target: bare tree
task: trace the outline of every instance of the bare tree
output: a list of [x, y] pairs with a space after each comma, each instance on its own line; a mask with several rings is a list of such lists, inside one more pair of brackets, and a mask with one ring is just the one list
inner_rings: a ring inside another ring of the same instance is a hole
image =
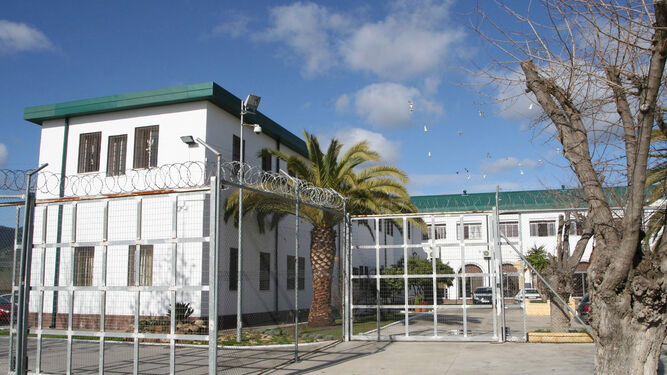
[[[574, 212], [575, 219], [571, 218], [572, 213], [566, 211], [565, 216], [559, 214], [557, 234], [556, 256], [551, 261], [551, 263], [543, 272], [546, 279], [564, 301], [568, 301], [574, 291], [574, 273], [582, 258], [588, 243], [592, 237], [593, 231], [591, 223], [586, 219], [588, 217]], [[571, 317], [567, 307], [562, 305], [552, 294], [550, 290], [546, 288], [546, 292], [550, 300], [550, 315], [551, 319], [550, 326], [552, 332], [566, 332], [569, 330]], [[570, 254], [570, 243], [569, 238], [571, 225], [574, 224], [582, 228], [581, 233], [581, 238], [576, 244], [574, 250]]]
[[[552, 133], [562, 147], [562, 151], [583, 190], [589, 209], [587, 217], [592, 229], [594, 247], [588, 271], [589, 290], [593, 307], [591, 322], [596, 349], [595, 370], [596, 374], [656, 374], [662, 344], [667, 332], [667, 238], [663, 233], [647, 246], [641, 246], [645, 240], [642, 230], [648, 161], [652, 129], [656, 127], [663, 100], [664, 72], [667, 49], [667, 2], [663, 0], [544, 0], [521, 2], [523, 9], [514, 9], [499, 1], [494, 3], [497, 9], [479, 9], [473, 28], [491, 45], [496, 64], [486, 71], [496, 84], [505, 85], [504, 94], [511, 93], [506, 87], [523, 88], [501, 99], [529, 98], [542, 110], [534, 124]], [[622, 222], [614, 226], [614, 213], [605, 195], [604, 185], [623, 185], [628, 187], [622, 203]], [[494, 12], [503, 10], [512, 20], [502, 19]]]

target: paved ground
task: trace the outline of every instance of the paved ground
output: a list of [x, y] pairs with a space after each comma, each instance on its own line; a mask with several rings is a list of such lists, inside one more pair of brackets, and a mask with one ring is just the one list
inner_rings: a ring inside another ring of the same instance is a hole
[[[401, 342], [349, 342], [303, 347], [302, 361], [292, 364], [293, 352], [291, 348], [283, 348], [243, 350], [221, 349], [218, 361], [218, 373], [225, 374], [385, 374], [403, 374], [408, 373], [435, 374], [590, 374], [593, 369], [593, 344], [587, 344], [451, 343]], [[168, 374], [169, 348], [159, 345], [142, 345], [140, 349], [141, 364], [139, 374]], [[107, 374], [132, 374], [132, 344], [113, 343], [108, 345], [105, 353]], [[207, 355], [206, 348], [177, 347], [177, 373], [190, 374], [206, 374]], [[97, 374], [98, 344], [89, 342], [75, 342], [73, 350], [73, 374]], [[65, 340], [44, 339], [43, 370], [56, 374], [64, 373], [66, 349]], [[0, 340], [0, 369], [7, 369], [7, 338], [3, 336]], [[34, 370], [34, 340], [30, 340], [31, 366]], [[667, 346], [663, 346], [662, 367], [667, 364]]]

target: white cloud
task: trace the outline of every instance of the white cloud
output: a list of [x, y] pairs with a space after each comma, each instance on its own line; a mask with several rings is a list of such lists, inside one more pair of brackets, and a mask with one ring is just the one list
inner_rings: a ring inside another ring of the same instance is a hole
[[396, 2], [392, 10], [385, 19], [378, 22], [368, 22], [355, 29], [352, 35], [341, 43], [341, 54], [351, 69], [371, 72], [381, 77], [396, 79], [407, 79], [437, 70], [450, 55], [456, 43], [463, 39], [463, 32], [452, 27], [449, 18], [451, 1], [435, 2], [426, 0], [418, 3]]
[[535, 161], [530, 159], [526, 159], [520, 160], [514, 157], [505, 157], [507, 158], [498, 159], [494, 161], [486, 161], [482, 162], [480, 166], [480, 170], [485, 173], [494, 174], [504, 173], [516, 168], [525, 169], [532, 169], [537, 167], [539, 163]]
[[232, 11], [227, 15], [227, 19], [213, 29], [213, 34], [216, 35], [222, 34], [227, 35], [233, 38], [238, 38], [247, 33], [249, 29], [248, 26], [250, 19], [249, 17], [236, 11]]
[[[351, 146], [359, 142], [364, 141], [368, 142], [370, 149], [379, 153], [383, 163], [394, 164], [400, 159], [400, 142], [388, 140], [383, 134], [360, 128], [344, 128], [336, 132], [333, 137], [339, 140], [343, 145], [342, 153], [346, 152]], [[322, 147], [327, 147], [332, 137], [327, 135], [321, 135], [318, 138]]]
[[271, 41], [279, 41], [288, 45], [296, 54], [299, 60], [304, 62], [303, 71], [305, 75], [314, 75], [327, 70], [336, 63], [337, 59], [333, 44], [334, 35], [349, 29], [349, 19], [339, 14], [330, 12], [327, 8], [313, 3], [304, 3], [298, 2], [291, 5], [274, 7], [270, 11], [271, 27], [256, 38]]
[[18, 23], [0, 19], [0, 54], [4, 54], [28, 51], [54, 49], [51, 41], [39, 30], [23, 23]]
[[342, 13], [311, 2], [297, 2], [291, 5], [274, 7], [270, 11], [270, 27], [259, 35], [257, 39], [281, 42], [288, 46], [302, 64], [303, 73], [308, 76], [322, 73], [339, 64], [351, 70], [369, 72], [381, 77], [402, 80], [442, 70], [444, 62], [460, 52], [458, 45], [465, 35], [459, 28], [453, 27], [450, 18], [450, 1], [438, 1], [424, 0], [417, 2], [396, 1], [392, 2], [386, 16], [379, 20], [362, 20], [359, 12]]
[[408, 101], [414, 102], [415, 110], [432, 114], [442, 114], [443, 110], [442, 106], [437, 103], [424, 98], [418, 89], [395, 83], [386, 82], [369, 85], [351, 95], [345, 94], [340, 96], [336, 102], [336, 110], [345, 111], [350, 107], [350, 100], [354, 101], [353, 106], [355, 113], [365, 118], [368, 123], [380, 128], [397, 128], [410, 123], [410, 114]]
[[4, 144], [0, 143], [0, 167], [2, 167], [6, 165], [8, 157], [8, 150], [6, 146]]

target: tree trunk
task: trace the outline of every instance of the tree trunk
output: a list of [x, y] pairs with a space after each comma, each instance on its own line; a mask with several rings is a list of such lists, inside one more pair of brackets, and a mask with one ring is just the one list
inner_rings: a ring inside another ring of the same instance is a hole
[[329, 326], [334, 323], [334, 318], [331, 305], [331, 285], [335, 253], [335, 232], [333, 228], [328, 226], [318, 226], [311, 229], [311, 262], [313, 274], [313, 298], [308, 319], [308, 325], [312, 327]]
[[616, 314], [607, 314], [599, 317], [603, 330], [613, 329], [615, 333], [596, 340], [595, 374], [622, 375], [630, 374], [637, 375], [657, 375], [662, 344], [665, 338], [664, 326], [654, 326], [649, 328], [632, 322], [632, 317], [628, 315], [621, 319], [617, 318]]

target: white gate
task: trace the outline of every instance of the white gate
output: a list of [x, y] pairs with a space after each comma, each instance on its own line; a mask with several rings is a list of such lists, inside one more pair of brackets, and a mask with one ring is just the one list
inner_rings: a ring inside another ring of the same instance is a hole
[[355, 216], [350, 219], [350, 244], [347, 256], [346, 314], [345, 337], [354, 340], [402, 341], [525, 341], [525, 310], [520, 299], [514, 299], [523, 291], [524, 266], [520, 258], [505, 246], [500, 246], [497, 215], [493, 212], [417, 214], [374, 216]]

